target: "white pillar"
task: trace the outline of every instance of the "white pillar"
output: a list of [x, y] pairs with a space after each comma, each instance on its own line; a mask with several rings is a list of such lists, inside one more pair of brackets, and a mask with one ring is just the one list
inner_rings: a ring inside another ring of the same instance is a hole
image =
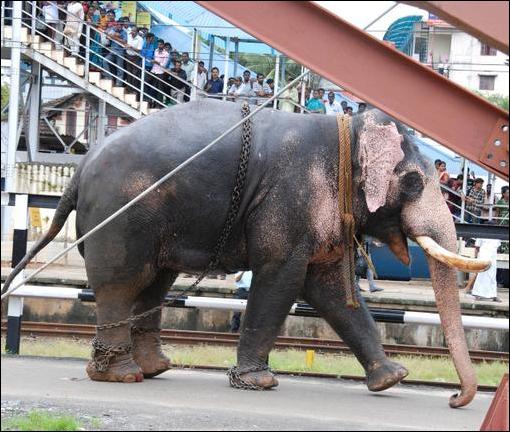
[[[106, 112], [106, 103], [103, 99], [98, 99], [98, 112], [96, 134], [97, 136], [96, 145], [100, 146], [103, 144], [105, 136]], [[90, 147], [94, 143], [89, 143]]]
[[[225, 42], [225, 53], [224, 74], [224, 78], [223, 93], [226, 94], [228, 90], [228, 80], [230, 53], [230, 37], [226, 37]], [[226, 100], [226, 97], [223, 97], [223, 100]]]
[[37, 154], [39, 147], [39, 131], [41, 91], [42, 79], [41, 67], [39, 63], [32, 61], [32, 80], [30, 88], [30, 94], [28, 98], [29, 103], [28, 112], [28, 131], [26, 131], [27, 141], [27, 149], [30, 162], [36, 162]]
[[[14, 192], [14, 175], [15, 157], [18, 143], [16, 140], [17, 136], [18, 124], [19, 95], [20, 89], [20, 43], [13, 43], [11, 50], [11, 68], [8, 124], [9, 128], [8, 135], [7, 161], [5, 169], [5, 190], [8, 192]], [[21, 20], [22, 2], [14, 1], [12, 4], [13, 11], [12, 28], [12, 41], [21, 41]]]
[[[301, 94], [300, 98], [301, 104], [304, 108], [305, 104], [305, 99], [306, 81], [304, 76], [303, 79], [301, 81]], [[302, 67], [302, 73], [307, 69]], [[302, 114], [304, 111], [304, 110], [302, 107], [301, 110]], [[308, 75], [307, 76], [308, 78]]]
[[[275, 68], [274, 79], [274, 94], [278, 93], [279, 83], [280, 63], [281, 58], [279, 52], [276, 56]], [[273, 103], [273, 108], [277, 110], [278, 103], [278, 99], [275, 99]]]
[[195, 66], [193, 70], [192, 83], [190, 99], [192, 101], [197, 99], [197, 92], [196, 88], [198, 81], [198, 63], [200, 60], [200, 48], [201, 44], [200, 43], [199, 32], [195, 27], [193, 30], [192, 54]]
[[492, 185], [491, 189], [491, 193], [489, 199], [490, 204], [489, 211], [489, 221], [493, 221], [492, 220], [494, 216], [494, 209], [493, 209], [495, 193], [495, 186], [496, 178], [495, 174], [489, 173], [488, 182]]
[[[469, 161], [466, 159], [464, 159], [464, 163], [463, 178], [462, 192], [464, 196], [467, 194], [467, 186], [469, 167]], [[462, 200], [461, 207], [461, 222], [464, 223], [465, 221], [465, 202], [466, 201]]]

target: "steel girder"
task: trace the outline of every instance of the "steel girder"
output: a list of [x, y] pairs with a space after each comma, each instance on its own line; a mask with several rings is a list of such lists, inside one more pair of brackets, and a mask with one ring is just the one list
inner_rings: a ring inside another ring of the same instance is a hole
[[[449, 80], [436, 72], [340, 18], [314, 3], [307, 1], [260, 1], [255, 4], [250, 2], [208, 1], [198, 1], [199, 4], [324, 77], [348, 90], [408, 125], [436, 140], [457, 153], [477, 163], [504, 178], [508, 178], [508, 113]], [[470, 2], [459, 2], [469, 8]]]

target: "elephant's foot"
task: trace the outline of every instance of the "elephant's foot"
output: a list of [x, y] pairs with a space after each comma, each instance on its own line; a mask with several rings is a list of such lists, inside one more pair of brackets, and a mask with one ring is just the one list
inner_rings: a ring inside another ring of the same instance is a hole
[[111, 361], [106, 370], [98, 370], [94, 360], [89, 361], [86, 369], [87, 373], [91, 380], [98, 381], [121, 382], [125, 383], [142, 382], [144, 377], [141, 369], [134, 361], [131, 354], [123, 354], [115, 357], [115, 359]]
[[254, 370], [243, 371], [244, 368], [233, 367], [228, 373], [230, 381], [230, 385], [235, 388], [255, 390], [266, 390], [278, 386], [279, 383], [274, 374], [268, 369], [252, 371]]
[[144, 330], [137, 328], [132, 329], [133, 351], [133, 356], [134, 360], [142, 370], [144, 378], [152, 378], [170, 369], [171, 367], [171, 360], [164, 355], [161, 349], [160, 334], [159, 329], [149, 330]]
[[139, 382], [143, 382], [143, 374], [141, 369], [135, 362], [131, 353], [131, 345], [125, 344], [126, 345], [109, 346], [95, 338], [92, 343], [93, 347], [92, 359], [88, 364], [86, 369], [87, 373], [91, 380], [98, 381], [121, 382], [126, 383]]
[[399, 382], [408, 375], [407, 369], [398, 363], [387, 360], [374, 363], [367, 374], [368, 380], [367, 385], [370, 390], [375, 392], [387, 389]]

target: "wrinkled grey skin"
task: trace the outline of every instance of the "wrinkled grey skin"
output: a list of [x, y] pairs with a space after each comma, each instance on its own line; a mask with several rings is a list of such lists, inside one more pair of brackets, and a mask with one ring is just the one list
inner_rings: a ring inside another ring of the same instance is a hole
[[[407, 373], [404, 368], [385, 357], [376, 327], [362, 299], [359, 309], [347, 309], [339, 266], [344, 254], [338, 207], [338, 132], [336, 118], [331, 116], [289, 114], [266, 109], [254, 117], [251, 157], [246, 185], [238, 218], [218, 270], [226, 273], [251, 269], [254, 274], [238, 350], [238, 365], [242, 368], [263, 366], [283, 322], [296, 298], [303, 298], [314, 306], [352, 350], [366, 371], [370, 390], [382, 390], [401, 380]], [[79, 250], [84, 257], [90, 285], [96, 293], [98, 324], [114, 322], [159, 305], [179, 272], [198, 273], [206, 267], [228, 212], [241, 147], [240, 128], [85, 242]], [[93, 149], [85, 158], [63, 198], [50, 232], [27, 256], [20, 267], [54, 237], [73, 208], [77, 210], [77, 235], [81, 236], [241, 119], [240, 105], [216, 101], [197, 101], [168, 109], [144, 118], [109, 136], [103, 147]], [[385, 205], [372, 214], [368, 211], [362, 187], [358, 140], [364, 117], [354, 116], [352, 129], [354, 208], [357, 234], [369, 234], [389, 244], [404, 262], [408, 261], [406, 239], [426, 234], [451, 251], [455, 246], [455, 233], [451, 217], [440, 193], [433, 167], [420, 154], [403, 128], [396, 124], [404, 138], [401, 146], [406, 158], [395, 167]], [[431, 272], [445, 332], [463, 387], [461, 396], [451, 399], [451, 406], [463, 406], [473, 398], [476, 387], [461, 325], [454, 271], [431, 259]], [[123, 381], [128, 371], [136, 370], [136, 363], [128, 356], [112, 367], [111, 375], [92, 379]], [[132, 338], [128, 327], [98, 332], [98, 336], [107, 344], [129, 343]], [[251, 372], [244, 375], [245, 380], [268, 388], [278, 384], [270, 372]], [[160, 313], [136, 325], [148, 329], [159, 329]], [[377, 122], [388, 124], [391, 119], [376, 111]]]

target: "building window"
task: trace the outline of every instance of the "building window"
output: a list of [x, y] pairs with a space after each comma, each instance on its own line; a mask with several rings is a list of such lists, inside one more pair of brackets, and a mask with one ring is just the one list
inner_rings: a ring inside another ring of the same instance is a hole
[[76, 137], [76, 128], [77, 112], [75, 111], [69, 111], [67, 112], [66, 113], [66, 130], [65, 134], [72, 137]]
[[479, 86], [479, 90], [494, 90], [496, 75], [479, 75], [480, 81]]
[[481, 46], [481, 55], [484, 56], [496, 56], [497, 54], [497, 50], [484, 43], [482, 43]]

